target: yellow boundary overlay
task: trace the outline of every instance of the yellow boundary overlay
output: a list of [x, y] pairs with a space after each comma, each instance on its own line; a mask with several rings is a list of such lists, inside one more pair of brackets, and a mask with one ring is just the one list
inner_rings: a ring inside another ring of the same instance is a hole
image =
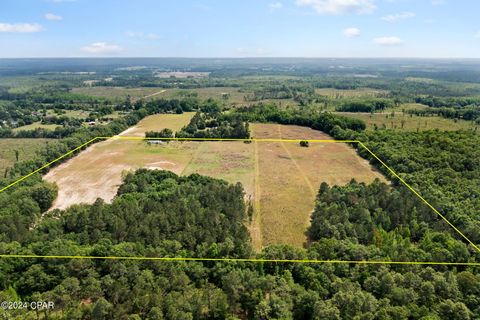
[[[176, 261], [219, 262], [242, 262], [265, 263], [295, 263], [324, 264], [352, 264], [375, 265], [432, 265], [455, 266], [476, 266], [480, 267], [480, 262], [428, 262], [406, 261], [386, 261], [364, 260], [327, 260], [305, 259], [266, 259], [244, 258], [209, 258], [175, 257], [117, 256], [91, 256], [47, 255], [11, 254], [0, 254], [0, 258], [30, 258], [53, 259], [85, 259], [108, 260], [163, 261], [168, 261], [172, 262]], [[252, 142], [287, 142], [298, 143], [301, 141], [307, 141], [310, 143], [357, 143], [378, 161], [395, 177], [450, 226], [480, 253], [480, 248], [475, 244], [457, 228], [442, 214], [425, 199], [412, 187], [385, 163], [363, 143], [357, 140], [326, 140], [304, 139], [259, 139], [255, 138], [245, 139], [221, 138], [153, 138], [121, 136], [105, 137], [100, 136], [92, 139], [44, 165], [43, 166], [0, 189], [0, 193], [6, 190], [64, 158], [83, 148], [97, 140], [105, 140], [109, 139], [118, 140], [138, 140], [145, 141], [149, 140], [178, 141], [229, 141]]]

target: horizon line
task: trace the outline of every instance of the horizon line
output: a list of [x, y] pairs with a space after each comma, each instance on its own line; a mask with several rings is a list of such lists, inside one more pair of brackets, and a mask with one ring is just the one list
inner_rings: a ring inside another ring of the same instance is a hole
[[243, 57], [223, 56], [200, 57], [192, 56], [47, 56], [43, 57], [39, 56], [31, 56], [27, 57], [0, 57], [0, 59], [7, 59], [11, 60], [16, 59], [206, 59], [234, 59], [238, 60], [245, 59], [302, 59], [308, 60], [321, 59], [357, 59], [361, 60], [374, 59], [378, 59], [391, 60], [398, 59], [413, 60], [411, 59], [420, 60], [422, 59], [427, 60], [480, 60], [480, 57], [422, 57], [418, 56], [402, 57], [385, 57], [377, 56], [359, 57], [354, 56], [346, 57], [324, 56], [313, 57], [299, 56], [271, 56], [267, 57], [263, 56], [247, 56]]

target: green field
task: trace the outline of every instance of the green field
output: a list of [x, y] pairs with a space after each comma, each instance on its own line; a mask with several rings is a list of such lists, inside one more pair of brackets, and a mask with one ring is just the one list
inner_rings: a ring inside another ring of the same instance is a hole
[[15, 128], [15, 129], [12, 130], [15, 132], [25, 130], [34, 130], [40, 128], [49, 130], [53, 130], [59, 126], [55, 124], [43, 124], [40, 122], [36, 122], [31, 124]]
[[319, 88], [315, 89], [315, 93], [332, 98], [360, 98], [377, 97], [381, 97], [387, 95], [389, 91], [368, 88], [348, 89], [343, 90], [331, 88]]
[[[210, 98], [227, 101], [227, 102], [236, 104], [245, 102], [244, 101], [245, 92], [239, 92], [239, 88], [227, 87], [214, 87], [210, 88], [202, 88], [189, 90], [187, 89], [181, 89], [173, 90], [169, 92], [169, 97], [176, 98], [174, 97], [179, 97], [188, 93], [196, 93], [199, 99], [204, 100]], [[223, 98], [223, 94], [227, 94], [229, 98], [225, 99]]]
[[16, 161], [16, 149], [18, 152], [18, 160], [21, 161], [32, 159], [36, 152], [46, 145], [47, 142], [52, 139], [0, 139], [0, 174], [3, 176], [5, 169], [13, 165]]
[[437, 116], [422, 117], [418, 116], [405, 114], [396, 112], [394, 116], [390, 113], [377, 113], [373, 114], [361, 113], [345, 113], [339, 112], [336, 114], [341, 114], [350, 117], [362, 120], [366, 123], [367, 129], [371, 130], [375, 128], [375, 124], [379, 129], [390, 129], [410, 131], [421, 131], [435, 129], [450, 131], [461, 130], [469, 130], [474, 129], [479, 126], [470, 121], [448, 119]]

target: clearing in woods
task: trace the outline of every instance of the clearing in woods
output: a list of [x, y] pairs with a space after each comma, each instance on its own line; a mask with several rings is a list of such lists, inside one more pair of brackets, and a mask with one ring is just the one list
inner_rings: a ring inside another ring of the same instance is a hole
[[[305, 233], [314, 204], [315, 196], [321, 182], [325, 181], [330, 184], [344, 184], [354, 178], [358, 181], [369, 182], [377, 178], [384, 179], [382, 175], [376, 171], [349, 146], [341, 143], [311, 143], [309, 148], [300, 147], [297, 143], [287, 142], [260, 142], [246, 143], [235, 141], [172, 142], [156, 145], [136, 140], [121, 140], [113, 138], [88, 147], [85, 151], [61, 165], [52, 169], [43, 179], [57, 183], [59, 187], [59, 194], [52, 208], [66, 208], [77, 203], [92, 203], [99, 197], [107, 201], [112, 200], [122, 180], [122, 172], [143, 167], [168, 170], [184, 175], [197, 173], [223, 179], [231, 183], [241, 182], [246, 192], [246, 198], [254, 207], [253, 219], [249, 226], [254, 247], [259, 250], [264, 245], [281, 243], [302, 246], [306, 240]], [[323, 139], [333, 139], [324, 133], [303, 127], [272, 124], [251, 124], [252, 136], [257, 138]], [[145, 118], [136, 126], [122, 133], [123, 136], [143, 136], [145, 131], [162, 129], [167, 127], [175, 131], [188, 123], [194, 113], [187, 113], [182, 115], [156, 115]]]
[[20, 139], [16, 138], [15, 139], [9, 138], [0, 138], [0, 173], [3, 177], [6, 173], [6, 169], [14, 165], [17, 159], [16, 160], [17, 155], [16, 151], [18, 151], [18, 161], [24, 161], [29, 160], [34, 158], [35, 154], [38, 150], [42, 149], [48, 141], [54, 141], [53, 139], [49, 139], [33, 138], [32, 139], [24, 138]]
[[392, 113], [376, 113], [372, 114], [368, 113], [356, 113], [336, 112], [339, 114], [362, 120], [366, 123], [367, 129], [371, 130], [375, 129], [375, 126], [380, 129], [391, 129], [409, 131], [420, 131], [436, 129], [449, 131], [464, 130], [474, 130], [478, 125], [471, 121], [443, 118], [439, 116], [431, 116], [425, 117], [413, 115], [412, 116], [397, 111], [392, 117]]

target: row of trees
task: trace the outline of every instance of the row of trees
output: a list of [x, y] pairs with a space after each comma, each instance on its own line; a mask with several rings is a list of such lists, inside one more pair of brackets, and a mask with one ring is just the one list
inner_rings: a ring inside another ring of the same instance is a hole
[[439, 107], [435, 107], [437, 108], [432, 108], [416, 110], [409, 110], [408, 113], [420, 116], [426, 116], [437, 115], [449, 119], [461, 119], [470, 121], [474, 121], [480, 118], [480, 107], [467, 107], [457, 108]]
[[178, 138], [221, 138], [242, 139], [246, 139], [250, 138], [250, 132], [248, 122], [244, 121], [238, 116], [231, 116], [225, 117], [218, 113], [205, 113], [197, 112], [192, 118], [189, 124], [174, 135]]
[[281, 110], [274, 104], [259, 104], [259, 105], [237, 108], [234, 113], [222, 115], [224, 118], [233, 117], [237, 117], [244, 121], [253, 122], [273, 122], [283, 124], [288, 124], [304, 126], [323, 131], [327, 133], [332, 133], [335, 127], [357, 131], [361, 131], [365, 129], [366, 125], [363, 121], [330, 113], [324, 113], [296, 110]]
[[415, 99], [415, 103], [420, 103], [426, 105], [430, 107], [439, 108], [444, 107], [461, 108], [469, 106], [473, 106], [478, 107], [480, 106], [480, 97], [474, 97], [476, 96], [468, 97], [449, 97], [427, 96], [420, 96]]
[[337, 111], [348, 112], [366, 112], [370, 113], [371, 112], [382, 111], [388, 108], [394, 107], [394, 102], [390, 99], [383, 99], [377, 98], [373, 99], [371, 98], [369, 99], [353, 99], [342, 102], [336, 109]]

